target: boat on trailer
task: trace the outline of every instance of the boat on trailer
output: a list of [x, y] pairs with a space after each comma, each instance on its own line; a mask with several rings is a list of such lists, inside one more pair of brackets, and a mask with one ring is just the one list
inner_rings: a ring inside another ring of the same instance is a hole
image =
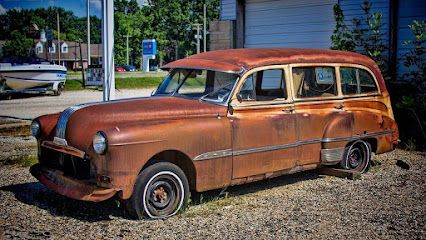
[[10, 63], [0, 63], [0, 93], [6, 94], [20, 92], [41, 92], [52, 91], [56, 95], [60, 95], [65, 83], [67, 71], [65, 67], [60, 65], [40, 64], [35, 64], [13, 65]]

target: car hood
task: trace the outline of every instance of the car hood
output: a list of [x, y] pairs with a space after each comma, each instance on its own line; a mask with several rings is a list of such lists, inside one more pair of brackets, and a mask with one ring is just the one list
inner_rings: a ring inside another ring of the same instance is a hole
[[227, 107], [216, 105], [210, 103], [176, 97], [147, 97], [149, 98], [132, 99], [128, 99], [109, 102], [104, 102], [89, 104], [72, 113], [68, 120], [66, 127], [66, 138], [69, 144], [74, 146], [81, 145], [83, 140], [90, 140], [85, 144], [90, 144], [93, 137], [96, 132], [111, 128], [123, 126], [123, 124], [152, 121], [159, 121], [179, 119], [199, 117], [208, 117], [225, 116], [227, 112]]

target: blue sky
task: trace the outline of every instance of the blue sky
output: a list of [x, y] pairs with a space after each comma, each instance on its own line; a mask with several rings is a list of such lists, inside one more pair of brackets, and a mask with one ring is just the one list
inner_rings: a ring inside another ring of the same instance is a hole
[[[86, 15], [86, 6], [87, 0], [0, 0], [0, 14], [4, 14], [7, 10], [15, 8], [18, 9], [46, 8], [50, 6], [55, 6], [62, 7], [69, 11], [73, 11], [75, 15], [81, 17]], [[90, 0], [90, 14], [95, 15], [99, 17], [101, 16], [101, 0]]]

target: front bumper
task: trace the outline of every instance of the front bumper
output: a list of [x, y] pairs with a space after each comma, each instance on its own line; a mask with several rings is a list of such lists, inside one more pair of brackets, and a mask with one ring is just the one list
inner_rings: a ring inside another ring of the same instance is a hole
[[106, 188], [102, 188], [92, 183], [86, 181], [80, 180], [75, 179], [64, 175], [62, 171], [46, 167], [39, 164], [34, 164], [30, 169], [31, 174], [36, 178], [43, 184], [48, 188], [60, 194], [68, 197], [73, 199], [80, 200], [97, 202], [105, 200], [111, 198], [120, 190], [116, 189]]

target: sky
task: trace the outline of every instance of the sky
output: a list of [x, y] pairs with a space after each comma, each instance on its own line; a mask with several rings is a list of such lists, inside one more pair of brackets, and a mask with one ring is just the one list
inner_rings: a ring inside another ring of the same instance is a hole
[[[42, 8], [46, 8], [50, 6], [55, 6], [62, 7], [66, 10], [73, 11], [76, 16], [81, 17], [86, 16], [86, 8], [87, 0], [0, 0], [0, 14], [4, 14], [7, 10], [12, 9], [25, 9]], [[90, 15], [95, 15], [101, 17], [101, 0], [90, 0]], [[136, 0], [141, 4], [144, 0]]]

